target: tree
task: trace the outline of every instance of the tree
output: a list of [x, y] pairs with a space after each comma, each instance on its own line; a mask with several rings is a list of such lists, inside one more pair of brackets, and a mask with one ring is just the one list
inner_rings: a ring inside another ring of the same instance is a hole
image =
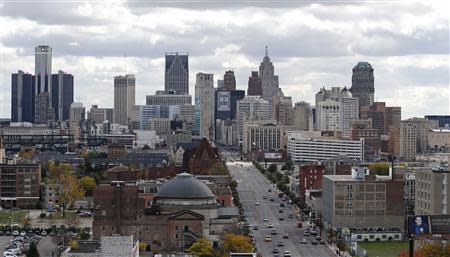
[[[400, 257], [409, 257], [409, 252], [407, 251], [403, 251], [397, 256]], [[414, 255], [414, 257], [424, 257], [421, 253], [415, 252]]]
[[373, 163], [368, 166], [370, 171], [372, 174], [381, 175], [388, 175], [390, 166], [389, 163], [385, 162], [380, 162], [376, 163]]
[[270, 164], [268, 168], [268, 171], [271, 172], [276, 172], [277, 170], [277, 165], [275, 164]]
[[71, 206], [78, 200], [82, 199], [85, 193], [78, 180], [67, 167], [58, 168], [62, 165], [60, 165], [54, 168], [49, 166], [49, 183], [53, 189], [55, 193], [59, 198], [59, 202], [62, 209], [63, 218], [65, 218], [65, 212], [67, 207]]
[[243, 253], [253, 252], [253, 247], [250, 238], [245, 236], [233, 234], [225, 234], [224, 243], [223, 247], [225, 251], [225, 252], [230, 253], [228, 252]]
[[216, 165], [212, 168], [210, 172], [212, 176], [213, 175], [228, 175], [228, 171], [226, 167], [224, 167], [226, 166], [222, 164], [218, 164]]
[[70, 248], [73, 249], [77, 249], [79, 248], [79, 244], [77, 240], [71, 240], [69, 243]]
[[143, 241], [139, 242], [139, 250], [140, 252], [144, 252], [146, 249], [148, 244], [145, 242], [141, 242]]
[[188, 250], [188, 254], [189, 253], [196, 256], [203, 257], [212, 257], [213, 255], [213, 249], [211, 243], [205, 238], [200, 238], [194, 242]]
[[422, 254], [422, 256], [427, 257], [450, 257], [450, 245], [446, 247], [440, 244], [426, 244], [416, 252]]
[[31, 242], [29, 248], [26, 253], [26, 257], [40, 257], [36, 244], [33, 242]]
[[79, 181], [81, 186], [86, 193], [88, 195], [92, 195], [93, 190], [96, 184], [96, 182], [94, 178], [90, 176], [83, 176]]

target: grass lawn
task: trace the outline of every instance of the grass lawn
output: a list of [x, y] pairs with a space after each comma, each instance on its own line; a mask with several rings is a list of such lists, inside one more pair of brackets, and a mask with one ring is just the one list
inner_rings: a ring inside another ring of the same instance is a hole
[[358, 243], [358, 247], [361, 247], [368, 251], [368, 256], [373, 257], [379, 256], [380, 257], [397, 257], [400, 253], [401, 252], [405, 250], [408, 250], [408, 242], [406, 241], [402, 241], [398, 242], [370, 242]]
[[28, 211], [21, 210], [17, 211], [14, 211], [10, 212], [10, 210], [1, 210], [0, 213], [0, 224], [7, 225], [9, 225], [11, 220], [11, 215], [12, 213], [12, 223], [19, 223], [20, 225], [21, 220], [28, 215]]

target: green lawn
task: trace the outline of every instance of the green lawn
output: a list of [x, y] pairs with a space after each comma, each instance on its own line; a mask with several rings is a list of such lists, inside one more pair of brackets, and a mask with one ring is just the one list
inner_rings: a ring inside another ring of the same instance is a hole
[[0, 213], [0, 224], [7, 225], [9, 225], [11, 220], [11, 214], [12, 216], [12, 223], [19, 223], [19, 225], [21, 221], [28, 213], [28, 211], [21, 210], [17, 211], [14, 210], [10, 212], [10, 210], [1, 210]]
[[[76, 216], [76, 213], [74, 212], [70, 212], [66, 211], [65, 216], [64, 220], [65, 219], [70, 219]], [[55, 219], [63, 219], [62, 214], [64, 213], [60, 212], [54, 212], [56, 213], [52, 213], [52, 218]], [[48, 219], [48, 216], [47, 217]]]
[[370, 257], [377, 257], [375, 256], [384, 257], [396, 257], [403, 251], [408, 250], [408, 242], [406, 241], [402, 241], [398, 242], [370, 242], [358, 243], [358, 248], [361, 247], [368, 251], [368, 256]]

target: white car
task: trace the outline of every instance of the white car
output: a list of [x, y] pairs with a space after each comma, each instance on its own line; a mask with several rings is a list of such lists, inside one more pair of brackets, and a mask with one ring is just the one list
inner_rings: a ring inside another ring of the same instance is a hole
[[27, 234], [25, 233], [27, 232], [24, 231], [20, 232], [20, 234], [21, 236], [25, 236]]
[[256, 205], [260, 205], [260, 202], [258, 201], [254, 204]]
[[14, 230], [12, 234], [14, 236], [18, 236], [19, 235], [19, 231], [15, 230]]

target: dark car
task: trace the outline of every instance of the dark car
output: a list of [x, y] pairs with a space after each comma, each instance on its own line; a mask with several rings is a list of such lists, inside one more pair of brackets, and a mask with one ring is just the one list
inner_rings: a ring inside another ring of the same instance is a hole
[[282, 221], [285, 219], [283, 217], [279, 217], [279, 220]]
[[318, 242], [316, 241], [311, 241], [311, 244], [314, 245], [318, 245]]
[[316, 239], [317, 241], [321, 241], [322, 240], [320, 236], [317, 236]]
[[272, 198], [269, 200], [273, 202], [275, 200]]
[[282, 247], [280, 246], [284, 246], [283, 241], [282, 243], [281, 241], [277, 243], [277, 246]]
[[277, 248], [273, 248], [272, 253], [279, 253], [279, 252]]
[[269, 187], [268, 192], [272, 192], [272, 191]]
[[280, 203], [280, 207], [284, 207], [285, 206], [284, 203]]
[[290, 214], [289, 213], [288, 218], [293, 218], [293, 216], [294, 215]]
[[282, 213], [284, 212], [283, 209], [278, 209], [280, 210], [277, 212]]

